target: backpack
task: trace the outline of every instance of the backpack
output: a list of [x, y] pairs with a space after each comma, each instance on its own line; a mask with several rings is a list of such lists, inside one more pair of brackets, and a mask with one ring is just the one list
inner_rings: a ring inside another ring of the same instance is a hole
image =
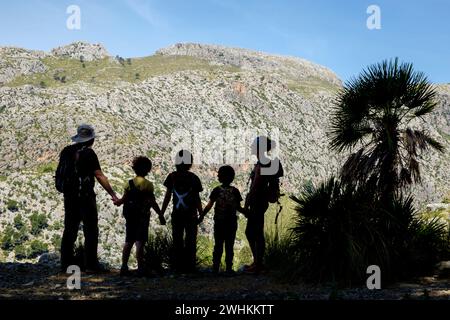
[[267, 198], [269, 203], [279, 203], [279, 199], [282, 195], [280, 189], [280, 183], [279, 178], [275, 177], [270, 177], [268, 182], [267, 189]]
[[81, 180], [78, 174], [77, 169], [77, 162], [78, 154], [79, 150], [70, 147], [64, 149], [61, 153], [60, 158], [55, 174], [55, 186], [58, 192], [67, 194], [68, 193], [74, 193], [80, 191], [81, 187]]
[[[264, 193], [269, 203], [279, 203], [279, 198], [285, 194], [281, 194], [280, 187], [280, 177], [283, 177], [284, 173], [283, 168], [281, 164], [278, 159], [272, 160], [273, 161], [277, 161], [279, 162], [279, 166], [278, 171], [276, 174], [272, 175], [266, 175], [265, 191]], [[254, 171], [252, 171], [249, 178], [249, 183], [251, 182], [254, 176]]]
[[238, 207], [237, 198], [236, 200], [235, 193], [233, 187], [227, 187], [219, 186], [220, 190], [217, 200], [216, 198], [215, 209], [216, 218], [225, 218], [231, 214], [235, 214]]
[[144, 215], [149, 212], [150, 208], [146, 204], [145, 194], [135, 186], [133, 179], [132, 178], [129, 182], [130, 189], [127, 193], [127, 197], [123, 209], [123, 215], [125, 219], [135, 218], [140, 217]]

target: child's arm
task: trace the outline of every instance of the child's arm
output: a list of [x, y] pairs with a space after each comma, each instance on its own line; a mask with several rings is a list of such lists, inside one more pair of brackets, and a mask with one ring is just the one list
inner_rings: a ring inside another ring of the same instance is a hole
[[198, 212], [200, 218], [203, 214], [203, 209], [201, 199], [200, 200], [200, 196], [198, 193], [197, 200], [197, 208], [196, 208]]
[[166, 224], [166, 221], [159, 206], [156, 201], [154, 194], [152, 192], [151, 196], [151, 200], [150, 198], [151, 204], [151, 208], [154, 209], [157, 214], [158, 214], [161, 226]]
[[199, 219], [199, 223], [201, 223], [202, 222], [204, 218], [211, 209], [213, 206], [215, 201], [210, 199], [208, 203], [203, 210], [203, 211], [200, 215]]
[[125, 204], [125, 202], [127, 198], [127, 192], [125, 192], [123, 196], [121, 196], [123, 197], [119, 199], [115, 201], [114, 200], [114, 205], [119, 206], [121, 206], [124, 202]]
[[239, 203], [239, 208], [238, 206], [237, 211], [241, 213], [246, 217], [248, 216], [248, 212], [249, 210], [245, 208]]
[[235, 188], [235, 194], [237, 205], [237, 211], [241, 213], [246, 217], [248, 217], [248, 213], [249, 211], [246, 207], [246, 203], [243, 208], [242, 203], [243, 200], [241, 194], [239, 190]]

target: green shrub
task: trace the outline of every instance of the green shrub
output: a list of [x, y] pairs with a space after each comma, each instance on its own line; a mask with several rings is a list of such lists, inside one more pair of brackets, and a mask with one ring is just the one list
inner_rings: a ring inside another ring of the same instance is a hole
[[35, 236], [39, 235], [42, 231], [44, 229], [48, 227], [48, 220], [45, 214], [39, 214], [35, 212], [29, 218], [31, 225], [31, 234]]
[[15, 212], [19, 210], [19, 206], [18, 202], [12, 199], [9, 199], [6, 204], [7, 205], [7, 209], [12, 212]]
[[37, 171], [41, 174], [48, 173], [54, 173], [56, 170], [57, 164], [53, 162], [46, 164], [44, 164], [39, 166]]
[[29, 256], [29, 250], [23, 245], [19, 245], [14, 248], [14, 250], [15, 258], [20, 260], [25, 259], [27, 259]]
[[420, 218], [414, 220], [410, 225], [409, 230], [411, 234], [412, 240], [409, 247], [411, 264], [409, 266], [408, 270], [421, 274], [429, 273], [433, 271], [435, 263], [439, 262], [441, 260], [448, 260], [450, 257], [450, 239], [446, 224], [444, 223], [438, 218], [426, 219]]
[[56, 223], [55, 221], [51, 227], [51, 229], [55, 231], [62, 230], [64, 226], [62, 222], [58, 221], [56, 221]]
[[30, 242], [29, 253], [28, 257], [30, 258], [34, 258], [39, 256], [44, 253], [48, 252], [48, 245], [45, 243], [39, 240], [34, 240]]
[[[298, 215], [296, 225], [292, 230], [294, 243], [299, 260], [297, 275], [314, 282], [340, 281], [349, 284], [353, 281], [360, 282], [364, 277], [367, 266], [374, 264], [380, 264], [384, 265], [383, 256], [385, 256], [384, 241], [371, 227], [370, 220], [372, 211], [364, 212], [364, 198], [354, 190], [350, 188], [342, 189], [342, 185], [332, 178], [317, 188], [306, 186], [301, 198], [291, 197], [297, 204]], [[371, 242], [378, 244], [378, 249], [372, 252], [379, 252], [379, 257], [374, 260], [369, 258], [367, 249]]]
[[213, 262], [212, 258], [214, 245], [214, 240], [208, 237], [209, 236], [200, 235], [197, 239], [197, 250], [196, 254], [197, 258], [196, 264], [200, 267], [211, 267]]
[[154, 158], [155, 156], [156, 158], [157, 152], [158, 151], [152, 150], [148, 150], [147, 153], [147, 157], [151, 159], [152, 161]]
[[265, 236], [266, 242], [266, 252], [264, 258], [264, 263], [267, 269], [271, 270], [278, 279], [290, 282], [299, 280], [299, 276], [297, 271], [298, 261], [298, 257], [290, 234], [283, 234], [275, 230], [275, 231], [266, 232]]
[[378, 265], [382, 271], [382, 280], [388, 282], [418, 275], [432, 269], [436, 262], [447, 255], [449, 244], [444, 225], [435, 220], [427, 221], [417, 218], [411, 197], [400, 197], [388, 203], [382, 203], [373, 197], [374, 193], [366, 186], [357, 187], [342, 184], [333, 178], [315, 188], [306, 188], [300, 198], [291, 197], [297, 204], [297, 218], [296, 225], [293, 229], [293, 237], [295, 252], [297, 256], [297, 276], [315, 282], [331, 282], [347, 285], [364, 282], [366, 278], [366, 270], [369, 265]]
[[449, 204], [450, 202], [450, 192], [448, 193], [447, 194], [444, 198], [443, 201], [443, 203]]
[[51, 241], [53, 246], [55, 250], [55, 251], [59, 251], [61, 246], [61, 236], [58, 234], [54, 234], [52, 237]]
[[158, 231], [154, 234], [150, 232], [148, 241], [144, 249], [144, 260], [145, 270], [148, 272], [155, 271], [160, 273], [164, 271], [164, 269], [173, 268], [174, 264], [173, 243], [171, 235], [169, 233], [162, 231]]
[[1, 250], [10, 251], [14, 248], [14, 236], [15, 232], [12, 226], [9, 225], [4, 229], [3, 234], [1, 238], [0, 245]]
[[25, 225], [21, 215], [19, 214], [17, 214], [14, 218], [13, 223], [14, 221], [14, 227], [18, 230], [22, 229]]
[[28, 240], [29, 238], [28, 231], [25, 225], [23, 225], [20, 229], [15, 232], [14, 231], [13, 237], [14, 245], [18, 245], [22, 244]]
[[0, 240], [0, 248], [3, 250], [7, 251], [11, 251], [14, 247], [22, 244], [26, 241], [28, 240], [28, 234], [25, 225], [22, 225], [19, 230], [16, 231], [13, 226], [9, 225], [4, 229], [3, 234]]

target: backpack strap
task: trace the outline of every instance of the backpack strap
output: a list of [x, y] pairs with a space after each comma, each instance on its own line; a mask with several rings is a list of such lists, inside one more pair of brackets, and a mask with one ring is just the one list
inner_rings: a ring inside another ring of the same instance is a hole
[[189, 189], [187, 192], [183, 193], [180, 194], [175, 188], [175, 177], [174, 177], [176, 173], [171, 175], [172, 183], [173, 188], [172, 189], [173, 194], [177, 197], [177, 203], [175, 204], [175, 208], [179, 210], [181, 206], [181, 209], [188, 209], [188, 205], [184, 202], [185, 199], [190, 193], [192, 189]]
[[129, 181], [130, 191], [134, 191], [137, 190], [137, 189], [134, 183], [133, 179], [130, 179]]
[[184, 199], [190, 192], [191, 191], [185, 192], [187, 193], [180, 194], [174, 189], [173, 191], [174, 193], [177, 197], [178, 201], [176, 205], [175, 204], [176, 209], [180, 209], [180, 205], [183, 209], [187, 209], [189, 207], [185, 204]]
[[133, 179], [130, 179], [129, 182], [130, 189], [129, 191], [132, 196], [130, 197], [132, 197], [134, 201], [141, 201], [143, 194], [143, 193], [140, 189], [139, 190], [135, 184]]

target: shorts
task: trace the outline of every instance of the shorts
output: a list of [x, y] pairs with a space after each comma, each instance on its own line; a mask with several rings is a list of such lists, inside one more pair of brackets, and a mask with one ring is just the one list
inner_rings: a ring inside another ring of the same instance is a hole
[[126, 238], [125, 242], [129, 243], [133, 243], [138, 241], [143, 242], [147, 242], [148, 240], [149, 225], [150, 219], [150, 215], [143, 215], [136, 217], [131, 217], [126, 220]]

